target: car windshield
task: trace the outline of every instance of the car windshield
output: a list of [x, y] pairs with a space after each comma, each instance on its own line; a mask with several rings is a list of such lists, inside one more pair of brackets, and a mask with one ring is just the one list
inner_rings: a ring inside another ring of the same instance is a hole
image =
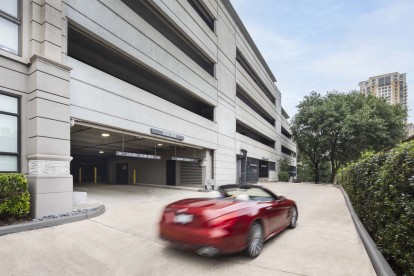
[[233, 198], [237, 200], [245, 200], [264, 201], [270, 201], [274, 200], [274, 197], [270, 194], [264, 190], [260, 188], [254, 188], [248, 187], [250, 188], [238, 187], [230, 187], [232, 188], [227, 188], [223, 190], [224, 194], [224, 197], [229, 198]]

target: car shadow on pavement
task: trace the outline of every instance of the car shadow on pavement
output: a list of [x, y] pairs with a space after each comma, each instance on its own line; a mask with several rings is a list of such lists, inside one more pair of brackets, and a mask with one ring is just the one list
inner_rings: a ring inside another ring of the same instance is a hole
[[[183, 250], [174, 247], [170, 245], [165, 245], [164, 250], [163, 248], [162, 253], [166, 258], [173, 259], [178, 262], [181, 261], [186, 262], [190, 261], [197, 264], [202, 265], [227, 266], [230, 262], [239, 263], [248, 263], [255, 260], [255, 258], [251, 258], [246, 255], [244, 251], [232, 254], [220, 255], [210, 257], [198, 255], [197, 253]], [[292, 230], [286, 229], [265, 242], [262, 254], [265, 251], [271, 247], [277, 246], [278, 240]], [[260, 259], [260, 254], [256, 259]]]

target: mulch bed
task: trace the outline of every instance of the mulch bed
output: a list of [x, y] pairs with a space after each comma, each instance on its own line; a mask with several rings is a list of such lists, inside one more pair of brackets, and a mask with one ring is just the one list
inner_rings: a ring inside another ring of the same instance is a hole
[[3, 226], [11, 225], [16, 224], [24, 223], [32, 221], [32, 218], [30, 216], [26, 216], [26, 217], [19, 218], [5, 217], [0, 217], [0, 227]]

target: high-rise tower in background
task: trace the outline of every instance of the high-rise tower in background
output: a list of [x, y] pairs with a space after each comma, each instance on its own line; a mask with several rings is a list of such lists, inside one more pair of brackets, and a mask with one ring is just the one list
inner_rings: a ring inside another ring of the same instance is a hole
[[367, 81], [361, 81], [359, 84], [360, 92], [368, 95], [370, 94], [379, 97], [383, 98], [390, 104], [400, 104], [406, 108], [407, 108], [407, 92], [406, 73], [399, 74], [398, 72], [395, 72], [382, 75], [370, 77]]
[[[406, 73], [399, 74], [398, 72], [391, 73], [377, 76], [370, 77], [367, 81], [363, 81], [359, 82], [360, 92], [368, 95], [372, 95], [383, 98], [390, 104], [400, 104], [408, 110], [407, 90]], [[414, 135], [414, 127], [413, 123], [407, 123], [407, 137]]]

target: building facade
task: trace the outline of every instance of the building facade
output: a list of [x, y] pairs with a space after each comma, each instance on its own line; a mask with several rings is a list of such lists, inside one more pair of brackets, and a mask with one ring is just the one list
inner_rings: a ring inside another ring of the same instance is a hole
[[399, 74], [398, 72], [392, 73], [376, 76], [371, 77], [366, 81], [359, 82], [360, 92], [369, 95], [373, 95], [384, 99], [390, 104], [400, 104], [406, 108], [407, 108], [407, 90], [406, 73]]
[[407, 133], [407, 137], [410, 137], [414, 135], [414, 124], [412, 123], [407, 123], [406, 125]]
[[0, 172], [21, 172], [27, 175], [31, 197], [32, 217], [69, 212], [72, 207], [73, 186], [87, 182], [128, 184], [189, 185], [203, 186], [206, 180], [213, 179], [217, 185], [240, 182], [277, 181], [278, 160], [288, 157], [293, 173], [296, 167], [296, 147], [291, 137], [287, 115], [281, 105], [281, 94], [275, 83], [275, 78], [228, 0], [148, 0], [144, 1], [122, 0], [11, 0], [0, 2], [0, 121]]

